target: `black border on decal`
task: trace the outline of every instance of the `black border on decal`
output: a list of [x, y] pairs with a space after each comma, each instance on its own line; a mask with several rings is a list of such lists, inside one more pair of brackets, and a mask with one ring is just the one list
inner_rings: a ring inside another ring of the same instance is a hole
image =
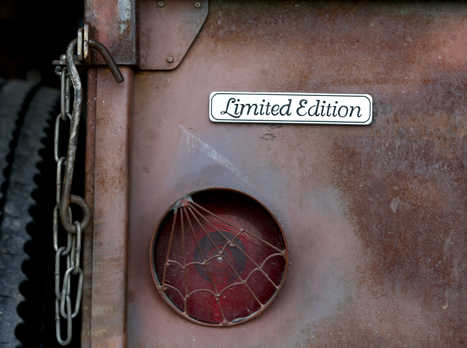
[[[313, 124], [336, 125], [348, 125], [367, 126], [372, 124], [373, 120], [373, 99], [371, 95], [367, 94], [338, 94], [316, 93], [298, 93], [290, 92], [292, 93], [282, 92], [238, 92], [216, 91], [210, 94], [209, 103], [209, 117], [211, 122], [216, 123], [261, 123], [265, 124], [268, 123], [291, 124]], [[271, 95], [306, 96], [324, 96], [347, 97], [360, 97], [366, 98], [369, 102], [369, 117], [363, 122], [350, 122], [340, 121], [336, 122], [316, 121], [276, 121], [260, 119], [258, 120], [240, 120], [242, 121], [218, 119], [212, 113], [212, 98], [219, 94], [244, 95]]]

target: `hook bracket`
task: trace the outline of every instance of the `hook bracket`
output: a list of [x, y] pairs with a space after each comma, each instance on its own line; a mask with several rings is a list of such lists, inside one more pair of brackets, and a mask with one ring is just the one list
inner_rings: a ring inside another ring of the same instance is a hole
[[[117, 64], [107, 48], [96, 40], [89, 39], [89, 28], [88, 24], [86, 24], [79, 29], [76, 41], [76, 54], [73, 58], [73, 62], [76, 67], [87, 66], [87, 67], [100, 66], [89, 63], [90, 57], [90, 48], [95, 50], [100, 54], [111, 71], [117, 83], [122, 83], [124, 80], [123, 76]], [[58, 67], [67, 65], [63, 59], [61, 60], [55, 60], [51, 63]]]

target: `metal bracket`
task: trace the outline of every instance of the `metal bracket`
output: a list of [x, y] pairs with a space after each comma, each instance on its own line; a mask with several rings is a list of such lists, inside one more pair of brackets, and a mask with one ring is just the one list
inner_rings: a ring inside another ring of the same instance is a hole
[[[79, 28], [76, 41], [76, 56], [74, 56], [74, 59], [70, 58], [75, 66], [93, 66], [88, 62], [90, 61], [89, 46], [99, 52], [103, 59], [105, 63], [111, 71], [117, 83], [121, 83], [124, 79], [114, 59], [106, 47], [97, 41], [89, 39], [89, 28], [86, 23], [83, 27]], [[60, 60], [55, 60], [51, 63], [56, 66], [66, 66], [66, 60], [63, 55]]]
[[84, 24], [84, 26], [78, 29], [77, 42], [77, 59], [86, 63], [90, 62], [89, 61], [89, 28], [88, 24]]
[[193, 1], [183, 0], [166, 0], [162, 1], [148, 0], [144, 0], [139, 4], [138, 13], [139, 63], [139, 68], [145, 70], [171, 70], [176, 68], [182, 61], [201, 29], [208, 15], [208, 0]]
[[[181, 62], [196, 38], [207, 18], [209, 0], [141, 0], [136, 7], [136, 0], [102, 1], [92, 0], [86, 2], [85, 19], [92, 31], [92, 37], [106, 46], [118, 65], [124, 65], [135, 66], [143, 70], [171, 70], [176, 68]], [[100, 57], [96, 56], [86, 62], [99, 65], [104, 63]], [[82, 32], [83, 38], [87, 32]]]

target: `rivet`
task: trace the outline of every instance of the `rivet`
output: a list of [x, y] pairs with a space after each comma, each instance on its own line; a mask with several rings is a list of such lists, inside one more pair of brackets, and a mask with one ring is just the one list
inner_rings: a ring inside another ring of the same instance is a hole
[[165, 6], [165, 1], [159, 1], [158, 0], [157, 5], [162, 8], [163, 7]]
[[172, 56], [168, 56], [167, 58], [167, 62], [171, 64], [172, 63], [174, 62], [174, 57]]
[[194, 5], [195, 8], [200, 8], [201, 7], [201, 3], [199, 1], [195, 1], [193, 5]]

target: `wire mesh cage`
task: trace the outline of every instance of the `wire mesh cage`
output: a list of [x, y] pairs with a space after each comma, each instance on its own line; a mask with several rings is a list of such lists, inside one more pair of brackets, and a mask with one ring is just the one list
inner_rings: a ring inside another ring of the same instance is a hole
[[209, 189], [191, 194], [177, 201], [163, 219], [155, 233], [151, 246], [151, 263], [154, 281], [159, 294], [175, 311], [187, 319], [199, 324], [213, 326], [231, 326], [245, 322], [259, 315], [269, 306], [284, 283], [287, 266], [287, 253], [286, 240], [280, 227], [273, 215], [260, 203], [248, 195], [229, 189]]

